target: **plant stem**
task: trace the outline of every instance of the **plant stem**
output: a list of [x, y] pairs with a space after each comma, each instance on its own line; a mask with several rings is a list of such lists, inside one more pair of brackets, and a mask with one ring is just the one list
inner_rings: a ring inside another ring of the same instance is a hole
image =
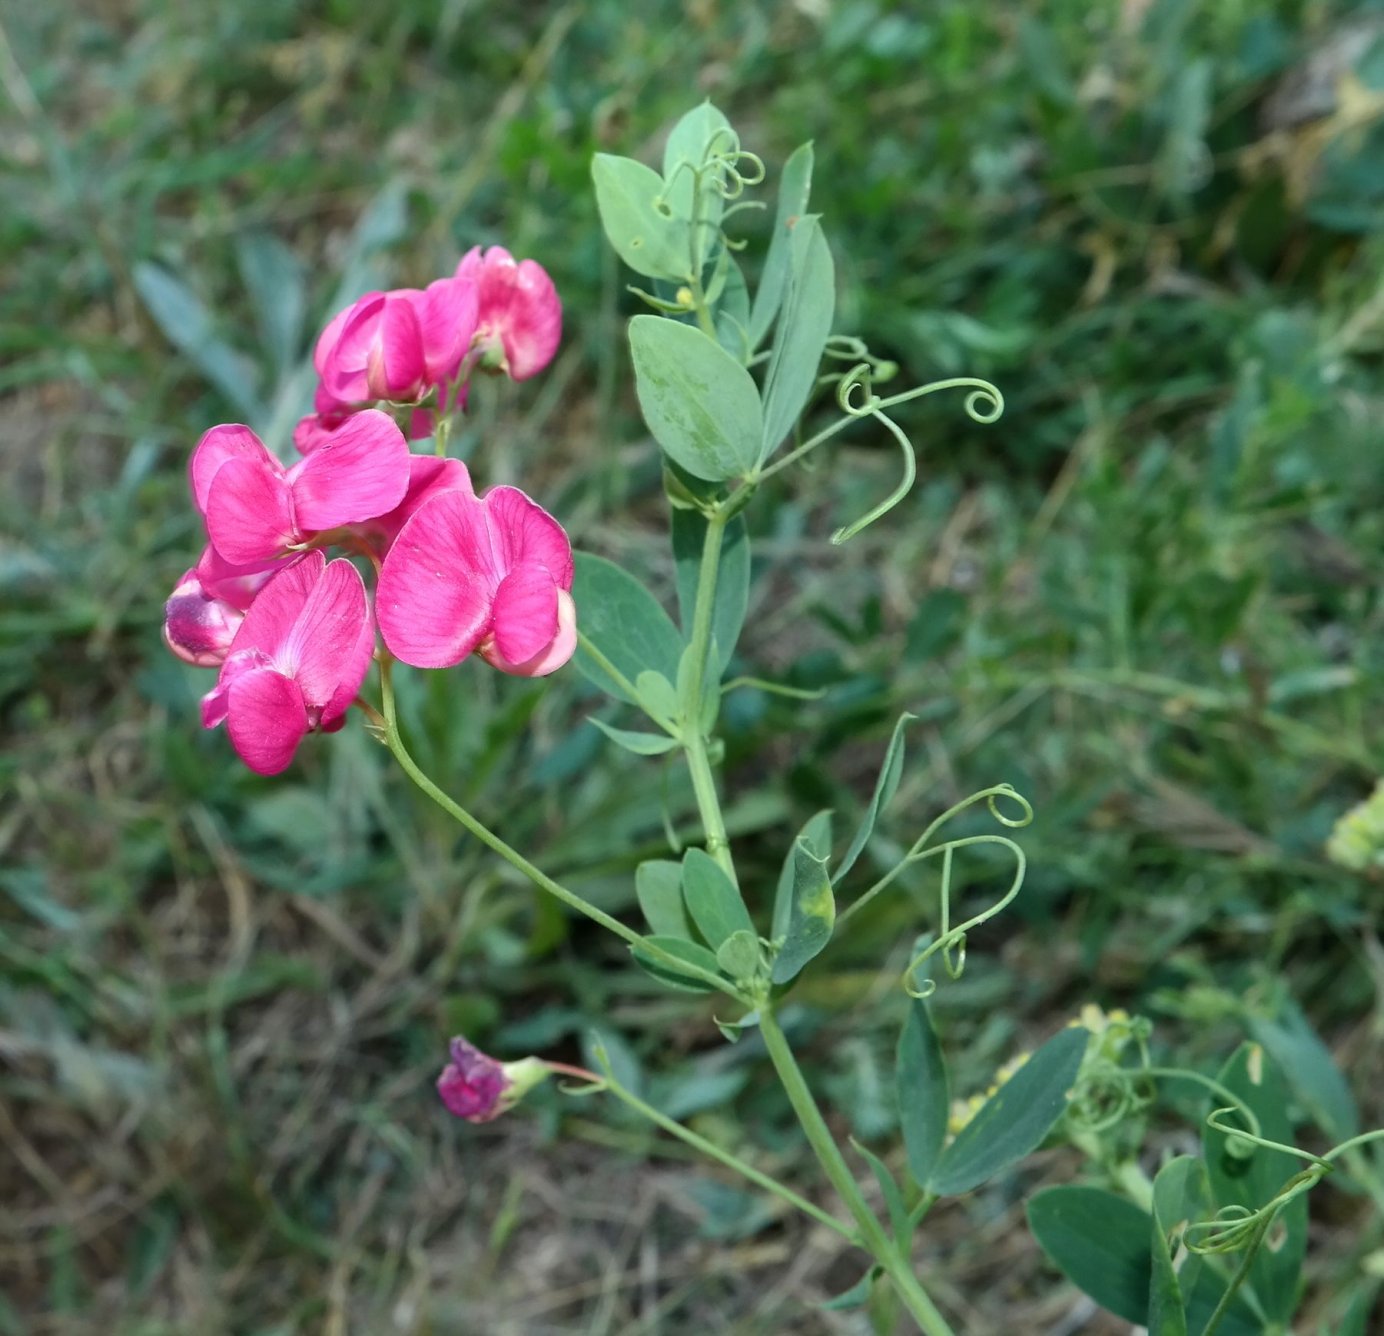
[[601, 1079], [605, 1087], [614, 1096], [671, 1135], [675, 1136], [705, 1155], [725, 1165], [751, 1182], [777, 1196], [797, 1209], [830, 1228], [853, 1244], [859, 1244], [858, 1236], [844, 1223], [773, 1178], [660, 1112], [608, 1076]]
[[421, 769], [405, 747], [399, 731], [396, 704], [391, 677], [392, 662], [386, 660], [381, 663], [381, 683], [386, 745], [414, 784], [464, 828], [540, 888], [566, 905], [596, 922], [648, 956], [658, 959], [679, 974], [690, 975], [742, 1002], [748, 1002], [736, 987], [724, 977], [667, 953], [618, 920], [558, 883], [530, 862], [437, 786]]
[[905, 1306], [927, 1336], [953, 1336], [953, 1331], [913, 1273], [910, 1259], [896, 1246], [865, 1201], [809, 1089], [771, 1005], [766, 1001], [760, 1006], [760, 1030], [777, 1073], [819, 1163], [857, 1222], [862, 1243], [880, 1263]]
[[689, 644], [689, 670], [685, 677], [681, 702], [684, 746], [694, 791], [705, 834], [707, 851], [734, 882], [738, 884], [701, 721], [703, 694], [705, 690], [717, 580], [723, 539], [728, 517], [719, 509], [708, 517], [694, 605], [692, 629]]

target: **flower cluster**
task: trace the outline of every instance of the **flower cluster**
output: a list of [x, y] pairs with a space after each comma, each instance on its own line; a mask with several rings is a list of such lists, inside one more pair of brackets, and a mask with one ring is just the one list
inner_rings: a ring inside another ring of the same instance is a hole
[[[174, 653], [193, 665], [219, 668], [217, 684], [202, 700], [205, 726], [226, 724], [233, 747], [251, 769], [269, 775], [285, 769], [306, 733], [340, 728], [375, 655], [376, 625], [391, 655], [418, 668], [451, 667], [474, 652], [503, 672], [538, 677], [570, 659], [576, 640], [571, 547], [561, 526], [522, 491], [504, 485], [478, 495], [464, 463], [440, 454], [412, 454], [407, 440], [427, 437], [466, 402], [469, 377], [479, 369], [527, 379], [549, 364], [561, 334], [561, 306], [543, 268], [495, 247], [469, 252], [452, 275], [421, 288], [369, 293], [332, 318], [316, 343], [316, 410], [293, 432], [300, 459], [285, 466], [246, 425], [219, 425], [206, 432], [191, 455], [191, 494], [206, 529], [207, 547], [167, 600], [163, 636]], [[360, 571], [348, 557], [361, 557], [377, 577], [373, 606]], [[328, 560], [331, 546], [348, 554]]]

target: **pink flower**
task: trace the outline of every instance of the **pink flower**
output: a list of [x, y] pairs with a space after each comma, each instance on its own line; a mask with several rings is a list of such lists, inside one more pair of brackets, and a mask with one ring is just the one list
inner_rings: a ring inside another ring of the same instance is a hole
[[532, 259], [516, 262], [508, 251], [498, 245], [485, 251], [475, 246], [460, 262], [455, 276], [475, 285], [479, 296], [478, 323], [471, 346], [481, 353], [482, 364], [497, 366], [516, 381], [529, 378], [544, 369], [553, 358], [561, 337], [561, 305], [554, 286], [546, 271]]
[[402, 527], [382, 565], [377, 595], [377, 611], [384, 640], [395, 657], [418, 668], [451, 667], [476, 650], [494, 667], [520, 676], [544, 676], [568, 661], [576, 645], [575, 611], [570, 595], [574, 569], [569, 541], [561, 525], [520, 491], [503, 485], [478, 498], [462, 490], [443, 490], [424, 501]]
[[452, 1060], [438, 1077], [437, 1088], [444, 1104], [453, 1115], [474, 1123], [487, 1123], [514, 1105], [527, 1091], [548, 1077], [547, 1065], [532, 1056], [513, 1063], [503, 1064], [484, 1054], [462, 1037], [454, 1037], [448, 1047]]
[[165, 605], [164, 641], [173, 653], [186, 662], [199, 667], [218, 666], [224, 661], [245, 614], [259, 590], [284, 563], [273, 561], [245, 567], [230, 566], [209, 545], [194, 568], [186, 572]]
[[387, 552], [406, 523], [423, 503], [442, 491], [459, 491], [475, 496], [467, 466], [460, 459], [431, 455], [411, 455], [409, 461], [409, 480], [407, 490], [400, 504], [391, 511], [362, 525], [354, 526], [355, 531], [374, 543], [380, 552]]
[[362, 578], [349, 561], [329, 561], [317, 550], [274, 575], [256, 597], [233, 639], [215, 688], [203, 699], [203, 723], [211, 729], [225, 720], [233, 747], [249, 768], [263, 775], [277, 774], [289, 765], [302, 738], [310, 731], [330, 732], [340, 728], [369, 668], [374, 648], [374, 632]]
[[477, 294], [473, 284], [452, 277], [436, 280], [424, 290], [404, 289], [368, 293], [333, 318], [320, 336], [314, 352], [314, 364], [321, 381], [317, 411], [324, 413], [323, 400], [341, 407], [377, 400], [409, 402], [419, 399], [431, 388], [443, 386], [455, 376], [476, 328]]
[[301, 461], [286, 470], [248, 427], [236, 424], [215, 427], [202, 436], [189, 465], [192, 491], [205, 520], [211, 544], [226, 562], [243, 566], [265, 561], [304, 544], [313, 535], [383, 515], [399, 504], [408, 486], [410, 454], [402, 433], [385, 413], [368, 409], [349, 418]]

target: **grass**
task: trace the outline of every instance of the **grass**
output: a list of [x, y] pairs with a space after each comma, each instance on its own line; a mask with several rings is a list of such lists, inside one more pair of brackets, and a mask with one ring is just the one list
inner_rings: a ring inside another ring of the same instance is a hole
[[[565, 350], [545, 380], [488, 395], [465, 442], [496, 482], [522, 477], [585, 546], [616, 558], [671, 596], [656, 461], [634, 414], [621, 326], [633, 306], [599, 234], [586, 168], [595, 149], [646, 155], [689, 101], [713, 95], [772, 166], [808, 136], [842, 282], [842, 321], [916, 380], [967, 372], [1002, 384], [1009, 412], [985, 429], [939, 398], [911, 409], [922, 480], [907, 504], [840, 550], [825, 539], [893, 486], [893, 447], [861, 430], [816, 470], [775, 481], [754, 519], [757, 579], [743, 670], [828, 692], [809, 704], [742, 690], [728, 709], [726, 774], [732, 829], [765, 896], [789, 833], [817, 807], [861, 808], [898, 710], [922, 715], [887, 836], [900, 843], [965, 792], [1007, 779], [1035, 800], [1029, 883], [1014, 913], [974, 937], [967, 974], [937, 1001], [968, 1088], [1091, 1000], [1152, 1015], [1160, 1050], [1210, 1070], [1242, 1035], [1242, 1012], [1293, 994], [1331, 1045], [1372, 1126], [1382, 1118], [1377, 880], [1328, 863], [1322, 843], [1380, 772], [1384, 478], [1377, 456], [1384, 321], [1380, 10], [1323, 3], [1070, 5], [552, 4], [156, 4], [32, 5], [4, 18], [5, 205], [0, 220], [0, 1130], [0, 1333], [862, 1331], [861, 1317], [811, 1307], [858, 1277], [828, 1237], [776, 1217], [614, 1110], [551, 1098], [486, 1130], [448, 1124], [428, 1086], [454, 1029], [500, 1052], [575, 1052], [593, 1021], [618, 1035], [660, 1103], [802, 1183], [814, 1180], [752, 1044], [712, 1044], [704, 1010], [629, 977], [619, 948], [555, 912], [420, 805], [356, 727], [269, 783], [236, 769], [223, 739], [195, 727], [200, 678], [159, 646], [159, 604], [196, 549], [182, 468], [204, 426], [241, 416], [281, 434], [303, 390], [302, 358], [342, 282], [424, 280], [476, 241], [499, 242], [548, 266], [567, 302]], [[608, 748], [583, 718], [599, 705], [569, 673], [547, 688], [464, 670], [413, 683], [403, 703], [422, 761], [520, 846], [615, 913], [632, 907], [632, 866], [664, 848], [663, 816], [693, 835], [690, 793]], [[838, 1119], [884, 1148], [895, 1118], [885, 1095], [906, 945], [927, 919], [929, 881], [875, 905], [802, 992], [796, 1033]], [[947, 1207], [924, 1232], [939, 1301], [966, 1330], [1103, 1330], [1041, 1259], [1006, 1189]], [[1363, 1286], [1364, 1206], [1322, 1191], [1304, 1329], [1332, 1330], [1338, 1300]], [[1359, 82], [1344, 104], [1307, 56], [1344, 45]], [[1024, 1171], [1028, 1185], [1076, 1170], [1061, 1154]], [[1189, 1123], [1166, 1120], [1151, 1145], [1177, 1146]]]

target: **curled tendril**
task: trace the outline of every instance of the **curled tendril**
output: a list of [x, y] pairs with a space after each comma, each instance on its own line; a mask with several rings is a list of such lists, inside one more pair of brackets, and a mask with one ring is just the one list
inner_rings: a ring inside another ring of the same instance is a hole
[[1309, 1191], [1329, 1172], [1331, 1167], [1323, 1162], [1313, 1165], [1290, 1178], [1269, 1202], [1253, 1211], [1243, 1206], [1234, 1205], [1223, 1207], [1211, 1220], [1189, 1223], [1183, 1233], [1183, 1240], [1189, 1252], [1205, 1255], [1237, 1251], [1248, 1246], [1256, 1248], [1268, 1231], [1277, 1215], [1297, 1197]]
[[1084, 1067], [1077, 1087], [1067, 1107], [1067, 1118], [1080, 1130], [1097, 1134], [1116, 1126], [1128, 1118], [1142, 1113], [1153, 1101], [1152, 1095], [1139, 1087], [1141, 1072], [1106, 1058], [1098, 1058]]
[[[869, 362], [860, 362], [839, 378], [836, 394], [837, 402], [842, 412], [851, 417], [867, 417], [873, 413], [882, 401], [873, 391], [873, 368]], [[862, 405], [854, 404], [854, 391], [862, 389], [866, 397]]]
[[1332, 1165], [1328, 1160], [1300, 1148], [1268, 1139], [1255, 1132], [1246, 1131], [1223, 1122], [1225, 1115], [1242, 1112], [1239, 1108], [1228, 1106], [1213, 1111], [1206, 1119], [1207, 1125], [1228, 1137], [1251, 1145], [1281, 1152], [1307, 1161], [1324, 1173], [1332, 1172]]
[[[1007, 836], [987, 833], [934, 844], [929, 843], [937, 832], [961, 813], [983, 801], [994, 820], [1011, 829], [1023, 828], [1033, 820], [1033, 806], [1009, 784], [1000, 784], [975, 793], [941, 814], [927, 827], [900, 862], [843, 912], [838, 922], [843, 922], [887, 888], [907, 866], [938, 856], [942, 857], [940, 923], [938, 936], [914, 954], [902, 978], [904, 989], [915, 998], [927, 998], [935, 989], [935, 980], [918, 977], [918, 972], [927, 961], [940, 952], [949, 977], [958, 978], [965, 969], [967, 933], [1004, 910], [1020, 892], [1026, 871], [1026, 858], [1021, 847]], [[951, 926], [951, 885], [955, 855], [960, 850], [984, 844], [1001, 846], [1014, 857], [1015, 872], [1005, 893], [992, 905], [959, 925]], [[1002, 810], [1001, 802], [1018, 804], [1018, 815], [1010, 815]]]
[[[836, 530], [831, 536], [830, 543], [841, 546], [891, 510], [907, 496], [916, 478], [917, 469], [915, 452], [912, 443], [900, 427], [890, 418], [878, 409], [879, 399], [873, 396], [875, 406], [869, 410], [869, 414], [883, 424], [899, 445], [904, 457], [904, 473], [899, 483], [890, 495], [857, 520]], [[858, 411], [847, 406], [845, 410], [855, 416], [863, 415]]]

